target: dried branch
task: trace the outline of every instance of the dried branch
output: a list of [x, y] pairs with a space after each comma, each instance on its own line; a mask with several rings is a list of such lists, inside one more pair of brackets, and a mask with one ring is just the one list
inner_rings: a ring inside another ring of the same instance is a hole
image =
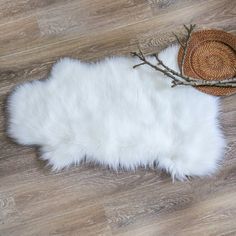
[[144, 61], [141, 63], [133, 66], [133, 68], [135, 68], [142, 65], [147, 65], [158, 71], [162, 72], [165, 75], [173, 79], [173, 80], [177, 80], [178, 81], [172, 73], [171, 75], [171, 72], [165, 69], [163, 69], [155, 65], [148, 61], [141, 51], [140, 49], [139, 53], [135, 52], [131, 52], [131, 55], [134, 56], [138, 57], [141, 61]]
[[178, 85], [183, 85], [200, 86], [206, 86], [223, 87], [236, 87], [236, 78], [233, 78], [231, 79], [219, 81], [212, 80], [212, 81], [205, 80], [185, 81], [173, 81], [172, 83], [172, 87], [174, 87]]
[[174, 34], [181, 47], [183, 48], [183, 56], [180, 65], [180, 72], [178, 72], [172, 69], [165, 65], [161, 59], [159, 59], [158, 54], [154, 54], [154, 56], [157, 61], [157, 65], [152, 63], [146, 59], [146, 58], [140, 48], [138, 53], [136, 52], [132, 52], [131, 55], [139, 58], [142, 62], [138, 64], [133, 66], [133, 68], [144, 65], [147, 65], [156, 70], [171, 78], [172, 80], [172, 87], [174, 87], [178, 85], [203, 86], [225, 87], [236, 87], [236, 78], [231, 78], [219, 81], [217, 80], [211, 80], [211, 81], [199, 79], [195, 79], [184, 75], [183, 72], [183, 68], [189, 41], [190, 41], [191, 35], [195, 27], [196, 26], [191, 24], [190, 27], [184, 26], [187, 32], [186, 41], [185, 43], [182, 43], [178, 37], [178, 36]]
[[[184, 43], [183, 46], [181, 45], [183, 49], [183, 54], [180, 64], [180, 74], [183, 75], [183, 70], [185, 69], [183, 69], [186, 56], [188, 45], [193, 31], [196, 26], [195, 24], [192, 25], [191, 23], [189, 29], [185, 24], [184, 26], [185, 30], [186, 28], [187, 34], [185, 41], [185, 45]], [[176, 37], [179, 43], [180, 39], [179, 41], [178, 36], [176, 36]]]
[[184, 47], [184, 45], [180, 40], [178, 36], [174, 33], [173, 34], [180, 45], [184, 50], [185, 45]]
[[182, 75], [178, 72], [173, 70], [167, 66], [162, 62], [163, 61], [159, 59], [158, 54], [156, 54], [154, 55], [158, 63], [158, 65], [161, 65], [163, 67], [168, 71], [174, 75], [181, 78], [184, 78], [184, 80], [188, 81], [195, 80], [190, 78], [190, 77]]

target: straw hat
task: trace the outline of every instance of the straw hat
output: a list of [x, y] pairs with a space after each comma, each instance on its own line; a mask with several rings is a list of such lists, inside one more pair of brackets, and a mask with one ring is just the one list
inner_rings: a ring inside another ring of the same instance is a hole
[[[186, 53], [185, 59], [183, 67], [183, 73], [187, 76], [198, 79], [213, 80], [221, 80], [234, 77], [236, 76], [236, 36], [226, 32], [219, 30], [200, 30], [202, 31], [193, 32], [191, 36]], [[213, 95], [219, 96], [230, 95], [236, 92], [236, 88], [224, 87], [196, 87], [201, 91]], [[184, 49], [180, 48], [178, 56], [178, 63], [180, 67], [183, 54], [183, 50]]]

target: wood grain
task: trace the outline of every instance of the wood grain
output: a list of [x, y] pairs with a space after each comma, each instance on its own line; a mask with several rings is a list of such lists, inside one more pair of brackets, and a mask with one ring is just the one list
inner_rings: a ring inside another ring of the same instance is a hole
[[169, 176], [162, 172], [151, 169], [140, 169], [135, 172], [114, 172], [100, 166], [84, 165], [56, 173], [52, 172], [45, 162], [39, 160], [39, 154], [36, 148], [19, 146], [7, 137], [5, 131], [7, 123], [6, 101], [11, 91], [17, 84], [46, 77], [53, 63], [62, 56], [69, 56], [89, 61], [97, 60], [109, 55], [126, 55], [140, 47], [146, 53], [157, 52], [175, 41], [172, 32], [183, 35], [182, 24], [196, 23], [201, 28], [217, 28], [236, 33], [236, 3], [231, 0], [126, 0], [115, 1], [109, 0], [41, 0], [0, 0], [0, 150], [0, 236], [29, 235], [165, 235], [236, 235], [236, 156], [236, 95], [221, 99], [222, 107], [220, 121], [228, 142], [226, 157], [218, 173], [211, 177], [183, 182], [172, 182]]

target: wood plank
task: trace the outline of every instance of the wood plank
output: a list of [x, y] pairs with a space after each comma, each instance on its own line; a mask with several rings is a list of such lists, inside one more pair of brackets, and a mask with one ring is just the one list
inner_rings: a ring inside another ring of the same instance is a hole
[[[137, 48], [137, 42], [149, 51], [161, 49], [174, 40], [172, 31], [180, 33], [184, 32], [181, 28], [182, 24], [187, 24], [193, 22], [198, 23], [200, 27], [214, 27], [231, 30], [235, 27], [229, 22], [236, 21], [236, 14], [234, 14], [236, 8], [231, 1], [218, 1], [211, 1], [207, 4], [200, 2], [193, 4], [194, 12], [189, 11], [188, 7], [175, 10], [175, 14], [171, 11], [164, 11], [150, 19], [130, 24], [127, 20], [127, 26], [115, 28], [113, 24], [109, 25], [104, 29], [97, 31], [95, 27], [85, 33], [81, 33], [75, 28], [73, 33], [69, 36], [59, 34], [58, 37], [39, 37], [36, 41], [28, 40], [28, 34], [24, 44], [19, 43], [19, 49], [15, 49], [14, 53], [8, 53], [7, 49], [0, 54], [0, 66], [6, 68], [12, 68], [15, 64], [24, 65], [34, 63], [41, 58], [46, 57], [50, 60], [54, 60], [59, 57], [66, 56], [72, 56], [90, 60], [95, 59], [114, 54], [124, 54], [128, 49]], [[106, 22], [108, 17], [105, 17], [103, 24]], [[207, 10], [212, 8], [212, 13]], [[37, 59], [35, 58], [37, 54]]]
[[77, 2], [79, 1], [72, 2], [66, 5], [65, 4], [50, 8], [45, 11], [40, 12], [37, 16], [42, 35], [56, 35], [72, 33], [80, 34], [87, 33], [96, 32], [99, 27], [99, 32], [106, 30], [109, 26], [109, 28], [113, 29], [148, 19], [153, 15], [150, 9], [149, 4], [145, 1], [138, 1], [140, 2], [122, 0], [118, 1], [103, 0], [103, 4], [101, 4], [101, 1], [97, 0], [91, 2], [84, 0]]
[[68, 1], [66, 0], [39, 0], [19, 0], [15, 1], [9, 0], [0, 0], [0, 10], [1, 8], [0, 15], [0, 24], [2, 23], [6, 23], [10, 21], [14, 21], [16, 19], [28, 17], [34, 15], [38, 11], [48, 7], [52, 5], [56, 5], [61, 3], [65, 3]]
[[142, 227], [133, 228], [133, 230], [127, 231], [122, 231], [114, 233], [113, 235], [138, 235], [171, 235], [180, 236], [184, 235], [188, 236], [207, 235], [235, 235], [236, 231], [236, 227], [234, 223], [234, 219], [232, 217], [236, 212], [235, 202], [232, 202], [232, 198], [235, 198], [235, 193], [229, 193], [225, 194], [221, 194], [221, 196], [216, 196], [215, 198], [200, 202], [199, 204], [193, 204], [189, 210], [189, 208], [166, 215], [162, 218], [154, 219], [148, 222], [148, 224]]

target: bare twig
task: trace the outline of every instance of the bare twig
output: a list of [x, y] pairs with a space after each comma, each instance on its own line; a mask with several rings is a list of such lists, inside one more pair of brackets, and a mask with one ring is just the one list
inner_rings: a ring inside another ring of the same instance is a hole
[[141, 63], [133, 66], [133, 68], [144, 65], [147, 65], [160, 72], [174, 80], [172, 82], [172, 87], [174, 87], [178, 85], [182, 85], [201, 86], [206, 86], [225, 87], [236, 87], [236, 78], [232, 78], [224, 80], [219, 81], [215, 80], [208, 81], [208, 80], [195, 79], [181, 75], [180, 74], [180, 73], [173, 70], [167, 66], [159, 59], [157, 54], [156, 53], [155, 57], [157, 60], [159, 65], [163, 66], [164, 69], [154, 64], [147, 60], [143, 53], [141, 53], [141, 49], [139, 53], [133, 52], [130, 54], [137, 57], [143, 62]]
[[155, 65], [148, 61], [141, 51], [141, 49], [139, 53], [133, 52], [131, 52], [131, 55], [134, 56], [138, 57], [141, 61], [144, 61], [141, 63], [133, 66], [133, 68], [135, 68], [142, 65], [147, 65], [158, 71], [162, 72], [165, 75], [173, 79], [174, 80], [176, 80], [175, 76], [170, 73], [172, 72], [167, 71], [169, 70], [163, 69]]
[[[186, 56], [188, 45], [193, 31], [196, 26], [195, 24], [192, 25], [191, 23], [189, 29], [185, 24], [184, 26], [185, 30], [186, 28], [187, 34], [185, 41], [185, 44], [183, 46], [181, 45], [183, 49], [183, 55], [181, 59], [180, 66], [180, 74], [183, 75], [183, 70], [184, 70], [183, 68]], [[178, 36], [175, 37], [178, 39], [178, 43], [180, 40], [178, 38]]]
[[172, 87], [174, 87], [178, 85], [183, 85], [200, 86], [206, 86], [223, 87], [236, 87], [236, 77], [235, 79], [234, 77], [233, 82], [228, 82], [228, 79], [227, 82], [218, 81], [212, 80], [214, 81], [203, 80], [187, 81], [173, 81], [172, 83]]
[[180, 45], [184, 50], [184, 44], [183, 44], [175, 33], [173, 33], [173, 34]]
[[231, 78], [219, 81], [218, 80], [214, 80], [208, 81], [210, 80], [195, 79], [184, 75], [183, 72], [183, 67], [186, 54], [189, 41], [191, 37], [191, 35], [195, 27], [196, 26], [191, 24], [190, 27], [184, 26], [187, 32], [186, 41], [185, 43], [181, 43], [181, 42], [177, 35], [175, 35], [177, 40], [182, 48], [183, 48], [183, 56], [180, 65], [180, 72], [178, 72], [170, 68], [166, 65], [165, 65], [161, 59], [159, 59], [158, 54], [154, 54], [154, 58], [155, 57], [157, 61], [157, 65], [154, 64], [147, 60], [140, 48], [138, 53], [136, 52], [132, 52], [131, 55], [138, 57], [142, 62], [138, 64], [133, 66], [133, 68], [135, 68], [143, 65], [147, 65], [156, 70], [171, 78], [173, 80], [172, 83], [172, 87], [174, 87], [178, 85], [203, 86], [225, 87], [236, 87], [236, 78]]
[[[141, 63], [133, 66], [133, 68], [135, 68], [142, 65], [147, 64], [144, 62]], [[134, 56], [135, 56], [135, 55], [134, 54]]]
[[192, 79], [189, 77], [182, 75], [178, 72], [173, 70], [167, 66], [162, 62], [163, 61], [159, 59], [158, 54], [156, 54], [154, 55], [158, 63], [158, 65], [160, 65], [166, 69], [166, 70], [170, 72], [174, 75], [181, 78], [184, 78], [184, 80], [188, 81], [195, 80], [193, 79]]

